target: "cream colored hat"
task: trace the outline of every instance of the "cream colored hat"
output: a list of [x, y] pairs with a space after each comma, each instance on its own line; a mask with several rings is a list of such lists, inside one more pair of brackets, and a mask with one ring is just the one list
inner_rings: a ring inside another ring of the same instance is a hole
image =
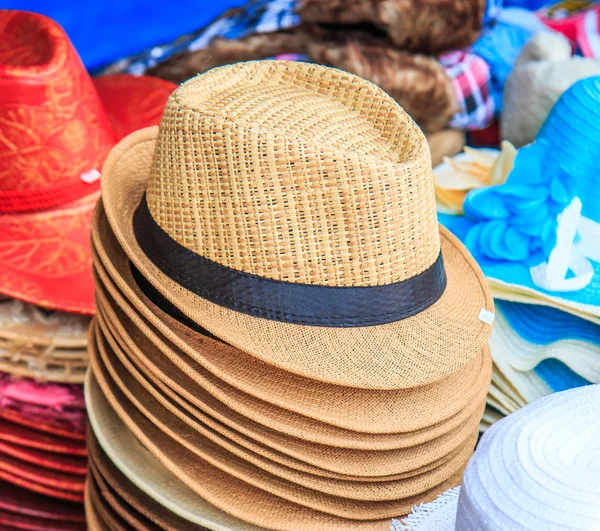
[[480, 270], [462, 245], [437, 224], [430, 155], [424, 135], [406, 113], [375, 85], [341, 71], [310, 64], [266, 61], [236, 64], [215, 69], [180, 86], [169, 99], [160, 127], [133, 133], [114, 148], [103, 169], [103, 203], [110, 226], [131, 262], [178, 310], [217, 337], [267, 363], [299, 375], [329, 383], [367, 389], [396, 389], [426, 385], [446, 378], [480, 353], [492, 327], [478, 317], [494, 310], [492, 299]]
[[562, 34], [550, 32], [537, 33], [524, 47], [505, 85], [501, 129], [502, 138], [508, 140], [518, 148], [533, 142], [548, 114], [561, 95], [578, 80], [593, 76], [600, 75], [600, 62], [591, 58], [572, 57], [571, 44]]
[[69, 383], [83, 383], [88, 364], [87, 349], [87, 331], [90, 319], [89, 317], [61, 312], [47, 312], [34, 305], [13, 299], [0, 300], [0, 371], [22, 377], [31, 377], [40, 380]]

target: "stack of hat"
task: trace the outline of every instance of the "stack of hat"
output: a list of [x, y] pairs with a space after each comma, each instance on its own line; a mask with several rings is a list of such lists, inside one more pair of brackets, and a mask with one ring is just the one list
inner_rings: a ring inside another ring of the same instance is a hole
[[393, 531], [502, 531], [507, 529], [532, 530], [596, 530], [600, 519], [598, 468], [598, 453], [600, 449], [600, 423], [598, 419], [598, 406], [600, 399], [600, 385], [592, 386], [563, 392], [544, 398], [497, 423], [483, 437], [465, 472], [461, 487], [449, 491], [431, 503], [416, 508], [406, 520], [394, 522]]
[[494, 364], [494, 373], [488, 402], [491, 408], [484, 418], [486, 424], [550, 393], [600, 381], [600, 363], [597, 356], [600, 337], [600, 250], [600, 227], [598, 183], [595, 166], [598, 150], [600, 107], [600, 77], [590, 77], [577, 82], [560, 97], [545, 120], [535, 142], [522, 148], [513, 157], [511, 145], [506, 142], [499, 153], [472, 151], [450, 160], [435, 170], [439, 209], [456, 215], [440, 214], [440, 220], [463, 240], [481, 266], [491, 285], [494, 296], [503, 301], [498, 305], [497, 325], [492, 333], [490, 345]]
[[[90, 332], [90, 373], [86, 398], [95, 440], [91, 442], [94, 476], [89, 489], [89, 514], [111, 527], [126, 516], [140, 522], [149, 502], [160, 506], [164, 518], [180, 518], [213, 529], [388, 529], [390, 518], [407, 513], [415, 502], [431, 499], [450, 486], [457, 485], [474, 446], [492, 370], [488, 347], [494, 305], [480, 270], [461, 244], [437, 223], [428, 146], [423, 133], [397, 103], [371, 83], [341, 71], [304, 63], [262, 61], [217, 68], [180, 86], [168, 101], [160, 126], [133, 133], [113, 149], [103, 169], [101, 202], [94, 216], [92, 235], [98, 312]], [[122, 495], [105, 496], [102, 484], [114, 480], [114, 493], [127, 481], [136, 485], [135, 495], [146, 500], [142, 509]]]
[[94, 306], [91, 250], [89, 243], [92, 213], [99, 196], [99, 170], [109, 150], [121, 138], [139, 128], [158, 123], [164, 104], [175, 85], [156, 79], [121, 75], [90, 79], [64, 31], [54, 21], [34, 13], [0, 10], [0, 497], [0, 527], [8, 529], [86, 529], [82, 502], [87, 465], [85, 435], [87, 420], [82, 386], [87, 368], [87, 331]]

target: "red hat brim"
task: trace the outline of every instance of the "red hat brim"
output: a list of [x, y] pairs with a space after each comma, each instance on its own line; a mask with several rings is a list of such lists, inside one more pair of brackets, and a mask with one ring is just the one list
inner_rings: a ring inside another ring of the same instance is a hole
[[9, 408], [0, 410], [0, 419], [3, 419], [15, 424], [35, 429], [35, 430], [69, 439], [84, 441], [86, 440], [86, 436], [85, 432], [74, 431], [66, 429], [64, 424], [57, 421], [53, 422], [52, 420], [42, 421], [38, 419], [32, 420], [20, 412]]
[[28, 479], [21, 476], [10, 473], [0, 469], [0, 482], [6, 482], [23, 488], [32, 492], [59, 499], [72, 502], [81, 503], [84, 501], [84, 495], [78, 492], [68, 491], [45, 485]]
[[32, 465], [64, 473], [85, 476], [87, 472], [87, 458], [80, 456], [74, 456], [67, 454], [61, 454], [53, 453], [7, 442], [0, 441], [0, 459], [4, 456], [11, 457]]
[[0, 482], [0, 492], [3, 494], [0, 497], [0, 510], [6, 513], [10, 513], [14, 517], [21, 515], [39, 519], [47, 525], [46, 529], [52, 529], [53, 521], [81, 523], [85, 523], [85, 514], [81, 506], [76, 504], [66, 502], [58, 503], [56, 501], [21, 487], [1, 481]]
[[0, 441], [10, 444], [18, 445], [47, 452], [79, 456], [87, 456], [87, 451], [85, 441], [70, 439], [41, 432], [0, 419]]
[[33, 517], [0, 510], [0, 526], [4, 529], [8, 530], [15, 529], [31, 531], [84, 531], [86, 528], [85, 524], [78, 522], [64, 522]]
[[[0, 293], [47, 309], [93, 315], [95, 311], [90, 242], [91, 220], [94, 207], [99, 197], [98, 192], [73, 203], [56, 208], [39, 212], [0, 216]], [[112, 75], [95, 78], [94, 83], [102, 101], [109, 119], [119, 139], [136, 130], [159, 123], [165, 103], [176, 85], [160, 79], [146, 76]]]

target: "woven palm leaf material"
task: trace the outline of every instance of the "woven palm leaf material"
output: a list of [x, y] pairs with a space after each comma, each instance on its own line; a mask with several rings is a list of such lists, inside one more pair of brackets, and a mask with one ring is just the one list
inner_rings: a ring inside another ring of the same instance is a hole
[[436, 132], [446, 127], [458, 109], [456, 98], [452, 82], [445, 69], [436, 58], [400, 50], [385, 38], [377, 37], [363, 31], [350, 31], [302, 26], [296, 29], [268, 34], [254, 34], [239, 40], [215, 38], [207, 48], [177, 55], [149, 70], [154, 75], [178, 82], [182, 82], [199, 73], [205, 72], [214, 67], [224, 65], [243, 60], [254, 60], [289, 53], [299, 53], [318, 63], [342, 69], [372, 81], [392, 96], [426, 132]]
[[[256, 442], [264, 443], [271, 448], [326, 467], [336, 466], [336, 459], [342, 459], [348, 451], [335, 448], [348, 448], [372, 450], [388, 450], [413, 447], [431, 441], [430, 446], [434, 445], [438, 454], [443, 455], [444, 450], [452, 448], [454, 443], [480, 412], [484, 392], [475, 403], [475, 408], [466, 408], [467, 415], [461, 414], [458, 419], [453, 418], [428, 430], [408, 433], [372, 436], [332, 428], [266, 404], [258, 409], [255, 401], [243, 401], [243, 397], [231, 400], [216, 387], [207, 386], [205, 390], [174, 370], [159, 370], [161, 355], [152, 359], [140, 357], [141, 351], [125, 353], [117, 344], [126, 344], [121, 336], [113, 336], [101, 318], [106, 339], [117, 356], [119, 366], [122, 362], [144, 387], [161, 401], [161, 390], [194, 417], [229, 438], [237, 438], [238, 443], [268, 456], [293, 468], [302, 468], [293, 459], [286, 460]], [[237, 409], [236, 412], [213, 398], [212, 393]], [[231, 428], [227, 429], [211, 421], [212, 416]], [[175, 392], [160, 384], [161, 379], [171, 385]], [[195, 420], [186, 415], [184, 420]], [[457, 435], [449, 434], [457, 430]], [[207, 411], [210, 417], [202, 412]], [[364, 422], [369, 423], [366, 416]], [[245, 433], [246, 437], [237, 432]]]
[[[114, 408], [112, 414], [118, 416], [145, 447], [179, 479], [198, 494], [214, 505], [251, 523], [273, 529], [380, 529], [388, 518], [378, 520], [365, 519], [365, 514], [383, 514], [387, 511], [395, 512], [399, 502], [360, 502], [329, 496], [291, 484], [282, 479], [269, 486], [269, 476], [262, 471], [253, 478], [247, 474], [252, 468], [249, 463], [235, 472], [235, 464], [228, 461], [217, 463], [218, 454], [211, 454], [204, 460], [191, 450], [178, 443], [126, 402], [121, 403], [109, 394], [103, 394], [109, 402], [105, 407]], [[430, 499], [435, 494], [431, 493], [403, 501], [409, 507], [418, 499]], [[458, 484], [459, 475], [441, 485]], [[257, 512], [252, 502], [270, 510]], [[306, 497], [302, 503], [291, 502], [290, 498], [298, 501]], [[338, 514], [351, 514], [355, 517], [343, 517]], [[109, 388], [103, 387], [103, 393]]]

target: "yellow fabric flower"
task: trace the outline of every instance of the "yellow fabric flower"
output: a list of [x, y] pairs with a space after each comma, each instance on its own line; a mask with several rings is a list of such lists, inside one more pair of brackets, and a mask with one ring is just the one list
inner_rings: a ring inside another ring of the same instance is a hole
[[451, 158], [445, 157], [444, 162], [434, 169], [434, 177], [437, 207], [439, 212], [447, 214], [463, 214], [463, 203], [468, 192], [476, 188], [504, 183], [513, 168], [517, 150], [509, 141], [503, 141], [500, 150], [492, 149], [478, 149], [465, 147], [463, 152]]

